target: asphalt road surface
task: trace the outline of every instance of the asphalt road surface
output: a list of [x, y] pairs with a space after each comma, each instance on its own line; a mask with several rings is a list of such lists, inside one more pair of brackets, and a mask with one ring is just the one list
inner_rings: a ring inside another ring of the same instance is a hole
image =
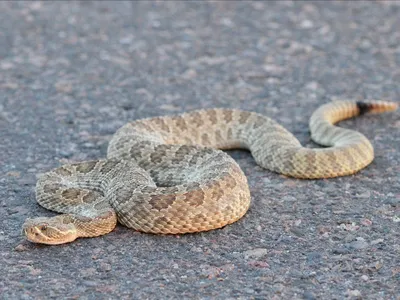
[[337, 99], [380, 99], [400, 101], [400, 3], [395, 1], [341, 2], [324, 1], [314, 2], [200, 2], [146, 1], [142, 2], [68, 1], [41, 2], [3, 1], [0, 5], [0, 288], [0, 299], [353, 299], [400, 299], [400, 112], [358, 118], [342, 122], [341, 126], [358, 130], [371, 139], [377, 156], [370, 166], [355, 175], [329, 180], [298, 180], [285, 177], [257, 167], [249, 152], [229, 151], [248, 177], [252, 198], [251, 208], [243, 219], [222, 229], [198, 234], [163, 236], [138, 233], [119, 225], [112, 233], [98, 238], [82, 239], [60, 246], [45, 246], [26, 242], [21, 234], [21, 226], [27, 217], [56, 215], [36, 204], [34, 190], [37, 176], [67, 162], [105, 158], [108, 142], [115, 131], [126, 122], [140, 118], [177, 113], [200, 108], [222, 107], [247, 109], [272, 117], [296, 135], [302, 144], [313, 147], [308, 131], [308, 118], [319, 105]]

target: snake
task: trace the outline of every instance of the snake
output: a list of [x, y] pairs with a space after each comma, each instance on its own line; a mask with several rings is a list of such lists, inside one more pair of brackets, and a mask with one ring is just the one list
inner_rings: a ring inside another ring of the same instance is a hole
[[247, 149], [259, 166], [273, 172], [300, 179], [317, 179], [351, 175], [368, 166], [374, 160], [374, 150], [370, 141], [360, 132], [336, 126], [339, 121], [367, 113], [379, 113], [395, 110], [398, 105], [394, 102], [375, 100], [361, 101], [342, 100], [325, 103], [313, 112], [309, 121], [311, 140], [324, 147], [314, 148], [303, 147], [295, 136], [275, 121], [259, 113], [244, 110], [220, 108], [194, 110], [178, 114], [138, 119], [123, 126], [110, 138], [107, 151], [107, 158], [66, 164], [40, 175], [36, 184], [36, 200], [42, 207], [62, 214], [51, 217], [28, 218], [22, 226], [22, 234], [31, 242], [52, 245], [67, 243], [82, 237], [94, 237], [110, 233], [119, 223], [140, 232], [158, 234], [182, 234], [214, 230], [235, 222], [244, 216], [250, 207], [251, 197], [247, 178], [237, 162], [224, 150], [235, 149]]

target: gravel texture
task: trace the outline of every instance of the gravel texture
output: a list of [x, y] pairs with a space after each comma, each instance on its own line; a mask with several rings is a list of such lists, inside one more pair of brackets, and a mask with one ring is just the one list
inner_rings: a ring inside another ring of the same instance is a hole
[[343, 122], [341, 126], [361, 131], [373, 142], [376, 152], [374, 163], [356, 175], [336, 179], [309, 181], [292, 179], [261, 169], [246, 151], [230, 151], [248, 176], [253, 202], [246, 216], [235, 224], [210, 232], [180, 236], [160, 236], [137, 233], [120, 225], [108, 235], [59, 246], [36, 245], [23, 240], [20, 229], [26, 217], [55, 215], [35, 203], [34, 187], [38, 175], [64, 163], [105, 157], [107, 144], [115, 130], [127, 122], [138, 118], [177, 113], [194, 109], [215, 107], [240, 108], [258, 112], [274, 118], [296, 135], [304, 145], [313, 146], [308, 133], [308, 119], [315, 108], [333, 99], [390, 99], [399, 102], [400, 86], [400, 2], [330, 2], [175, 2], [171, 1], [143, 2], [42, 2], [2, 1], [0, 5], [0, 261], [1, 268], [0, 299], [7, 299], [275, 299], [399, 299], [400, 291], [400, 112], [359, 118]]

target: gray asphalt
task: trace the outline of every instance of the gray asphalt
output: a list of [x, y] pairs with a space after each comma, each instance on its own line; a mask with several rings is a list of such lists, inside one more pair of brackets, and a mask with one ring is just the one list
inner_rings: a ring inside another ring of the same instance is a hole
[[341, 126], [358, 130], [372, 140], [377, 156], [370, 166], [355, 175], [334, 179], [309, 181], [292, 179], [261, 169], [246, 151], [230, 151], [248, 177], [252, 196], [251, 208], [243, 219], [220, 230], [181, 236], [160, 236], [137, 233], [120, 225], [108, 235], [58, 246], [45, 246], [28, 243], [21, 234], [21, 225], [27, 217], [55, 215], [35, 203], [34, 187], [38, 175], [67, 162], [104, 158], [108, 142], [114, 131], [127, 122], [139, 118], [177, 113], [200, 108], [221, 107], [246, 109], [270, 116], [294, 133], [305, 146], [315, 146], [310, 140], [307, 124], [312, 111], [320, 105], [335, 99], [380, 99], [400, 101], [400, 5], [397, 1], [337, 2], [328, 1], [310, 2], [179, 2], [167, 1], [122, 2], [66, 1], [42, 2], [2, 1], [0, 5], [0, 249], [0, 299], [375, 299], [400, 299], [400, 229], [400, 112], [363, 117], [342, 122]]

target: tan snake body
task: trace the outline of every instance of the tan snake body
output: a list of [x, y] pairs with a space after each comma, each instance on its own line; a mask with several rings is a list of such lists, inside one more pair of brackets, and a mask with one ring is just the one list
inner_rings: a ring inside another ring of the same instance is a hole
[[204, 231], [219, 228], [238, 220], [246, 213], [250, 204], [250, 193], [246, 177], [236, 162], [228, 155], [219, 149], [241, 148], [250, 150], [258, 165], [269, 170], [289, 176], [308, 179], [327, 178], [352, 174], [367, 166], [374, 158], [373, 147], [366, 137], [359, 132], [334, 126], [335, 122], [368, 112], [377, 113], [396, 109], [397, 105], [391, 102], [377, 101], [362, 102], [338, 101], [323, 105], [313, 113], [309, 123], [312, 138], [316, 143], [329, 147], [318, 149], [306, 148], [288, 131], [271, 119], [253, 112], [229, 109], [211, 109], [194, 111], [178, 115], [141, 119], [127, 124], [118, 130], [109, 143], [107, 159], [64, 165], [45, 174], [38, 180], [36, 188], [37, 201], [42, 207], [65, 214], [50, 218], [27, 219], [22, 230], [29, 241], [48, 244], [58, 244], [72, 241], [79, 237], [90, 237], [109, 233], [116, 225], [117, 221], [135, 230], [152, 233], [173, 234]]

